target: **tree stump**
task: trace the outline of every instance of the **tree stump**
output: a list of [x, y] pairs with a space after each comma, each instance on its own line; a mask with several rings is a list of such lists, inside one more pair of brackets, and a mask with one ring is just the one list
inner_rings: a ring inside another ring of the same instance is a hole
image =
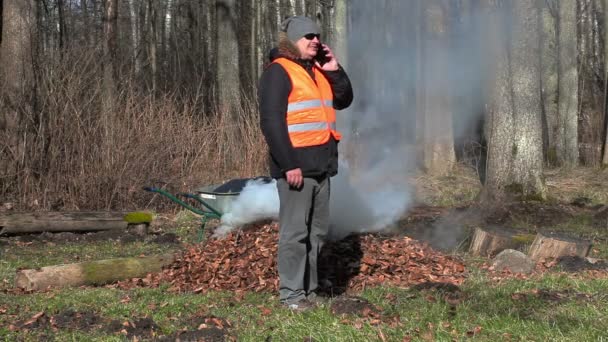
[[532, 240], [533, 236], [516, 231], [508, 228], [498, 227], [494, 227], [485, 229], [477, 228], [475, 229], [469, 251], [471, 254], [489, 257], [495, 256], [497, 254], [506, 249], [516, 249], [527, 242]]
[[588, 255], [592, 245], [590, 241], [558, 234], [544, 234], [538, 233], [529, 250], [528, 256], [536, 261], [548, 258], [557, 258], [563, 256], [578, 256], [584, 259]]
[[127, 232], [139, 236], [146, 236], [148, 233], [148, 224], [129, 224], [127, 227]]

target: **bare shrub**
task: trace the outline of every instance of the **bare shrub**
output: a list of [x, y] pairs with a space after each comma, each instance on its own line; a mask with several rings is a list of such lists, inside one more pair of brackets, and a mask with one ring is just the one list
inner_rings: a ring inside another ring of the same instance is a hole
[[[150, 206], [151, 195], [143, 191], [142, 186], [161, 181], [173, 191], [183, 191], [199, 185], [218, 183], [231, 178], [265, 174], [266, 149], [259, 129], [256, 105], [253, 101], [242, 101], [247, 104], [236, 113], [199, 113], [201, 98], [196, 98], [186, 101], [175, 95], [153, 96], [127, 85], [121, 89], [110, 124], [111, 134], [107, 133], [101, 120], [102, 72], [93, 53], [75, 53], [61, 63], [47, 63], [41, 71], [38, 83], [37, 105], [34, 111], [21, 111], [21, 118], [17, 132], [0, 132], [0, 161], [5, 167], [0, 168], [0, 194], [4, 202], [12, 202], [17, 209], [54, 209], [58, 210], [129, 209]], [[6, 143], [8, 135], [17, 137], [21, 152], [17, 156]], [[163, 206], [169, 202], [158, 200], [153, 205]]]

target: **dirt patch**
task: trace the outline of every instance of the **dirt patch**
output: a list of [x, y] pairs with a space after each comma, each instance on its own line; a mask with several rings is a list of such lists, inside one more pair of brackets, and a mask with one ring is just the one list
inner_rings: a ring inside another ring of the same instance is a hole
[[145, 339], [154, 337], [159, 335], [160, 327], [150, 318], [138, 318], [131, 321], [126, 321], [112, 320], [105, 329], [108, 332], [112, 334], [117, 334], [126, 336], [130, 340], [135, 338], [140, 339], [144, 338]]
[[155, 243], [158, 244], [177, 244], [181, 243], [178, 236], [176, 234], [172, 233], [166, 233], [164, 234], [158, 235], [150, 240], [149, 242]]
[[104, 231], [80, 233], [66, 232], [56, 232], [58, 233], [45, 232], [38, 234], [27, 234], [4, 237], [0, 238], [0, 244], [7, 244], [42, 243], [46, 244], [50, 243], [61, 244], [109, 241], [116, 241], [122, 243], [130, 243], [140, 241], [145, 241], [160, 244], [176, 244], [180, 243], [178, 237], [174, 233], [141, 235], [136, 232], [131, 232], [119, 230], [107, 230]]
[[229, 335], [229, 330], [231, 327], [231, 323], [227, 320], [220, 317], [199, 315], [200, 316], [195, 316], [185, 322], [188, 327], [196, 327], [193, 329], [183, 329], [169, 336], [165, 336], [157, 340], [159, 341], [195, 341], [216, 342], [233, 341], [233, 337]]
[[537, 227], [551, 227], [567, 221], [580, 214], [581, 210], [579, 207], [569, 205], [559, 204], [552, 205], [534, 202], [515, 202], [486, 211], [488, 213], [485, 217], [485, 223], [491, 225], [499, 225], [510, 226], [524, 224]]
[[380, 315], [381, 310], [363, 298], [359, 297], [351, 296], [341, 296], [334, 299], [332, 303], [330, 308], [332, 313], [336, 315], [353, 315], [362, 317], [366, 317], [372, 315]]
[[407, 236], [414, 239], [428, 244], [435, 249], [446, 252], [451, 252], [460, 248], [467, 239], [469, 235], [469, 227], [479, 226], [483, 221], [482, 212], [479, 208], [473, 207], [464, 207], [450, 208], [419, 206], [409, 211], [407, 216], [399, 221], [396, 233]]
[[608, 206], [601, 206], [597, 208], [596, 212], [593, 216], [593, 218], [592, 222], [594, 226], [603, 229], [608, 229]]
[[17, 321], [9, 327], [9, 330], [16, 331], [43, 330], [48, 328], [61, 329], [91, 331], [102, 327], [105, 320], [93, 312], [88, 311], [82, 312], [69, 309], [50, 316], [43, 312], [36, 313], [26, 320]]
[[[230, 322], [222, 318], [211, 316], [196, 316], [184, 322], [185, 328], [169, 336], [161, 335], [161, 329], [151, 318], [145, 317], [128, 320], [106, 319], [93, 312], [87, 311], [82, 312], [69, 309], [50, 316], [43, 312], [36, 313], [27, 319], [21, 320], [9, 325], [8, 330], [13, 331], [34, 331], [42, 334], [49, 329], [55, 330], [77, 330], [89, 332], [100, 330], [112, 335], [122, 336], [128, 340], [179, 341], [230, 341], [234, 339], [229, 335]], [[42, 340], [47, 335], [39, 335]]]
[[578, 256], [565, 256], [559, 257], [556, 261], [556, 263], [563, 271], [568, 272], [576, 272], [586, 270], [608, 270], [608, 263], [604, 261], [598, 261], [593, 263], [586, 259]]
[[103, 323], [103, 319], [99, 316], [94, 313], [89, 311], [85, 312], [80, 312], [71, 310], [67, 310], [51, 317], [50, 322], [51, 326], [61, 329], [82, 330], [86, 331], [93, 330], [100, 327]]

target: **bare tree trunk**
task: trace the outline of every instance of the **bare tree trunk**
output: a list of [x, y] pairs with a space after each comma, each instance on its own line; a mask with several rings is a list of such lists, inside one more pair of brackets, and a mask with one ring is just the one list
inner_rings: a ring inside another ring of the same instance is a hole
[[236, 115], [236, 108], [240, 107], [240, 99], [241, 89], [239, 79], [239, 47], [237, 41], [237, 29], [235, 23], [235, 16], [236, 4], [235, 0], [227, 0], [217, 7], [218, 11], [217, 15], [218, 19], [217, 34], [217, 48], [216, 52], [218, 59], [218, 65], [219, 109], [220, 113], [227, 113], [231, 115]]
[[348, 2], [345, 0], [336, 0], [334, 3], [334, 30], [333, 34], [332, 48], [342, 65], [348, 67], [347, 44], [348, 38], [347, 34], [348, 12]]
[[65, 46], [65, 34], [66, 29], [65, 20], [64, 5], [64, 1], [62, 0], [57, 0], [58, 20], [58, 32], [59, 36], [58, 40], [60, 53], [61, 53]]
[[3, 10], [3, 0], [0, 0], [0, 48], [1, 50], [2, 38], [2, 32], [3, 15], [2, 16]]
[[603, 101], [604, 109], [603, 107], [604, 124], [605, 136], [603, 146], [602, 166], [608, 165], [608, 0], [604, 0], [604, 55], [604, 94]]
[[103, 123], [106, 136], [111, 147], [112, 141], [112, 133], [113, 109], [116, 98], [115, 68], [117, 47], [117, 21], [118, 9], [117, 11], [118, 0], [105, 0], [104, 23], [104, 34], [103, 57], [103, 87], [104, 91], [103, 100]]
[[249, 98], [253, 98], [254, 94], [255, 83], [253, 75], [256, 70], [255, 60], [254, 56], [255, 52], [254, 10], [254, 5], [250, 0], [238, 2], [236, 5], [236, 17], [239, 20], [235, 20], [237, 45], [239, 84], [239, 88], [242, 89], [243, 95]]
[[578, 28], [579, 88], [580, 98], [578, 130], [580, 162], [584, 165], [595, 166], [601, 162], [602, 157], [601, 150], [604, 133], [603, 128], [604, 120], [602, 110], [603, 91], [602, 84], [598, 75], [602, 75], [603, 65], [599, 37], [599, 21], [596, 0], [577, 0]]
[[148, 55], [151, 72], [151, 88], [153, 94], [156, 94], [158, 87], [158, 66], [157, 43], [157, 9], [156, 0], [148, 0], [148, 11], [147, 15], [148, 19], [148, 32], [147, 36], [148, 42]]
[[[496, 74], [493, 82], [489, 107], [488, 134], [489, 146], [487, 180], [481, 198], [487, 201], [499, 200], [510, 193], [518, 195], [538, 197], [544, 198], [546, 190], [542, 178], [543, 167], [541, 125], [540, 72], [538, 53], [539, 41], [538, 9], [534, 0], [523, 0], [507, 4], [506, 13], [502, 13], [494, 0], [488, 0], [492, 25], [488, 28], [493, 49], [492, 57], [496, 64]], [[512, 16], [513, 20], [512, 25], [508, 25], [507, 18]], [[509, 26], [512, 30], [511, 35], [506, 34]]]
[[416, 129], [415, 145], [417, 149], [416, 152], [416, 160], [424, 160], [424, 152], [425, 140], [424, 128], [426, 125], [426, 78], [426, 46], [424, 38], [426, 34], [426, 23], [425, 16], [427, 3], [424, 1], [416, 1], [415, 6], [416, 36], [415, 40], [416, 58], [417, 63], [416, 70]]
[[217, 30], [218, 32], [217, 8], [214, 0], [206, 0], [204, 9], [205, 17], [205, 22], [203, 34], [205, 38], [205, 70], [213, 71], [205, 76], [204, 83], [205, 87], [206, 107], [208, 111], [216, 111], [216, 103], [218, 84], [218, 79], [217, 72], [212, 72], [218, 70], [218, 58], [217, 53], [218, 39]]
[[579, 107], [578, 92], [577, 37], [576, 1], [560, 1], [558, 4], [559, 10], [558, 31], [559, 71], [558, 120], [558, 134], [556, 143], [557, 155], [559, 164], [565, 167], [570, 168], [577, 166], [579, 157], [578, 148], [578, 111]]
[[3, 0], [2, 5], [2, 25], [0, 53], [0, 98], [0, 165], [0, 174], [9, 174], [15, 171], [9, 173], [9, 167], [15, 167], [25, 160], [25, 150], [19, 142], [20, 129], [19, 127], [21, 119], [32, 114], [32, 104], [34, 95], [34, 79], [33, 60], [38, 57], [34, 54], [36, 43], [36, 2], [32, 0]]
[[[27, 94], [31, 89], [33, 78], [33, 71], [32, 60], [35, 56], [31, 55], [35, 44], [35, 37], [32, 35], [37, 31], [35, 30], [36, 6], [35, 1], [31, 0], [26, 1], [22, 0], [4, 0], [3, 4], [1, 41], [3, 46], [0, 50], [0, 66], [2, 86], [6, 87], [4, 93], [8, 96], [9, 104], [15, 105], [22, 102], [22, 96]], [[17, 118], [9, 118], [11, 115], [5, 112], [4, 116], [0, 116], [0, 129], [10, 124]]]
[[80, 0], [80, 6], [82, 13], [82, 17], [84, 29], [82, 33], [83, 35], [85, 45], [93, 45], [91, 41], [90, 26], [89, 8], [87, 0]]
[[558, 111], [557, 95], [558, 91], [558, 53], [557, 48], [558, 44], [557, 37], [558, 7], [558, 0], [549, 0], [544, 2], [541, 11], [541, 23], [542, 27], [541, 36], [541, 71], [543, 114], [543, 143], [546, 161], [550, 165], [556, 165], [558, 161], [556, 142], [559, 138]]
[[137, 9], [136, 0], [128, 0], [130, 19], [131, 36], [132, 52], [132, 60], [134, 67], [134, 73], [136, 77], [141, 73], [141, 60], [139, 57], [139, 50], [141, 45], [141, 41], [140, 32], [138, 28], [138, 24], [139, 18]]
[[425, 17], [429, 26], [427, 31], [426, 64], [425, 72], [427, 79], [426, 83], [427, 87], [425, 99], [425, 109], [426, 116], [424, 128], [424, 166], [428, 173], [441, 175], [449, 173], [455, 162], [454, 140], [452, 122], [452, 114], [450, 106], [449, 84], [447, 80], [449, 72], [448, 62], [449, 56], [449, 47], [447, 2], [440, 0], [429, 1]]

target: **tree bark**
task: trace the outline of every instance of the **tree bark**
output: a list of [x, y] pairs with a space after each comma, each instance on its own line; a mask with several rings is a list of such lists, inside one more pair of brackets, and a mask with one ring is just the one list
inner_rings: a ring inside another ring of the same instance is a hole
[[496, 256], [495, 255], [506, 249], [516, 249], [524, 244], [529, 237], [518, 232], [510, 230], [494, 228], [494, 229], [487, 228], [487, 229], [476, 228], [474, 232], [469, 250], [470, 254], [488, 257]]
[[556, 142], [559, 138], [558, 132], [560, 128], [558, 124], [558, 102], [557, 98], [558, 90], [558, 52], [557, 29], [558, 15], [557, 0], [544, 1], [544, 5], [541, 10], [541, 23], [542, 27], [541, 36], [541, 70], [543, 117], [543, 142], [545, 159], [549, 165], [558, 165], [558, 160]]
[[559, 165], [569, 168], [577, 166], [579, 157], [578, 144], [578, 109], [579, 111], [578, 90], [577, 31], [576, 1], [558, 1], [559, 12], [558, 27], [559, 74], [558, 117], [558, 133], [556, 143], [557, 156]]
[[[496, 64], [496, 73], [491, 85], [488, 126], [488, 161], [487, 180], [481, 198], [489, 202], [501, 199], [510, 193], [527, 197], [542, 198], [546, 197], [546, 189], [542, 179], [543, 169], [540, 90], [539, 41], [538, 9], [534, 0], [524, 0], [505, 4], [507, 12], [501, 14], [494, 1], [490, 1], [491, 20], [494, 24], [488, 28], [493, 49], [492, 57]], [[512, 16], [512, 24], [505, 21]], [[509, 35], [506, 30], [509, 26], [512, 30]]]
[[82, 33], [83, 35], [85, 46], [91, 45], [92, 47], [93, 43], [90, 38], [91, 36], [89, 9], [88, 2], [87, 0], [80, 0], [80, 8], [82, 12], [82, 17], [84, 29]]
[[[36, 0], [3, 0], [2, 5], [2, 23], [0, 55], [0, 106], [0, 160], [9, 160], [0, 164], [0, 173], [5, 175], [18, 172], [15, 168], [26, 158], [24, 145], [19, 143], [19, 137], [22, 132], [19, 126], [23, 118], [32, 114], [33, 110], [32, 105], [35, 92], [33, 61], [37, 56], [33, 53], [36, 49]], [[7, 159], [1, 158], [6, 153]]]
[[219, 95], [218, 102], [219, 106], [218, 109], [221, 114], [227, 114], [229, 117], [237, 115], [237, 110], [240, 106], [240, 100], [241, 90], [239, 79], [239, 47], [237, 43], [237, 28], [235, 22], [235, 16], [236, 4], [235, 0], [228, 0], [222, 2], [217, 8], [217, 49], [215, 53], [218, 59], [217, 70]]
[[553, 258], [557, 258], [563, 256], [572, 256], [587, 257], [590, 251], [592, 245], [589, 241], [557, 235], [557, 236], [544, 235], [539, 233], [530, 247], [528, 255], [532, 259], [537, 261], [542, 259]]
[[447, 2], [443, 0], [427, 1], [426, 18], [428, 27], [426, 31], [426, 53], [425, 72], [426, 76], [425, 109], [424, 142], [424, 166], [429, 174], [443, 175], [449, 173], [452, 169], [456, 160], [455, 156], [452, 117], [452, 109], [450, 105], [449, 76], [449, 34]]
[[150, 67], [151, 89], [153, 94], [156, 94], [158, 87], [158, 65], [157, 42], [158, 37], [157, 32], [157, 22], [158, 18], [157, 13], [157, 7], [156, 0], [148, 0], [147, 9], [148, 27], [147, 31], [148, 47], [148, 55]]
[[596, 0], [577, 0], [578, 46], [580, 103], [578, 117], [579, 156], [581, 164], [588, 166], [597, 166], [601, 162], [602, 156], [601, 151], [604, 134], [604, 118], [602, 113], [604, 92], [597, 76], [602, 74], [603, 66], [603, 59], [600, 55], [602, 50], [599, 38], [599, 20]]
[[103, 95], [102, 110], [104, 130], [108, 147], [113, 146], [113, 125], [114, 105], [116, 101], [116, 92], [115, 69], [117, 46], [117, 32], [118, 0], [106, 0], [104, 11], [104, 34], [103, 57]]
[[30, 269], [18, 270], [15, 279], [15, 287], [29, 291], [42, 290], [52, 287], [63, 287], [87, 285], [101, 285], [132, 278], [139, 278], [144, 277], [149, 273], [156, 273], [161, 271], [163, 267], [170, 265], [174, 260], [174, 255], [162, 255], [137, 258], [119, 258], [72, 264], [60, 265], [43, 267], [38, 269]]
[[140, 19], [138, 15], [138, 9], [135, 0], [128, 0], [131, 35], [132, 62], [133, 62], [135, 76], [138, 77], [141, 72], [141, 60], [139, 56], [139, 52], [141, 45], [141, 40], [138, 22]]
[[334, 23], [334, 27], [335, 27], [333, 35], [332, 48], [341, 64], [348, 69], [348, 62], [347, 47], [348, 37], [347, 33], [348, 27], [347, 28], [348, 18], [348, 2], [345, 0], [335, 0]]
[[0, 235], [18, 233], [56, 232], [65, 231], [92, 231], [118, 229], [127, 229], [127, 223], [123, 218], [126, 213], [118, 212], [36, 212], [34, 213], [17, 213], [5, 214], [0, 216]]
[[604, 52], [604, 86], [603, 93], [604, 91], [603, 101], [604, 109], [603, 107], [604, 125], [604, 129], [605, 133], [604, 137], [603, 148], [602, 165], [604, 166], [608, 165], [608, 0], [604, 0]]

